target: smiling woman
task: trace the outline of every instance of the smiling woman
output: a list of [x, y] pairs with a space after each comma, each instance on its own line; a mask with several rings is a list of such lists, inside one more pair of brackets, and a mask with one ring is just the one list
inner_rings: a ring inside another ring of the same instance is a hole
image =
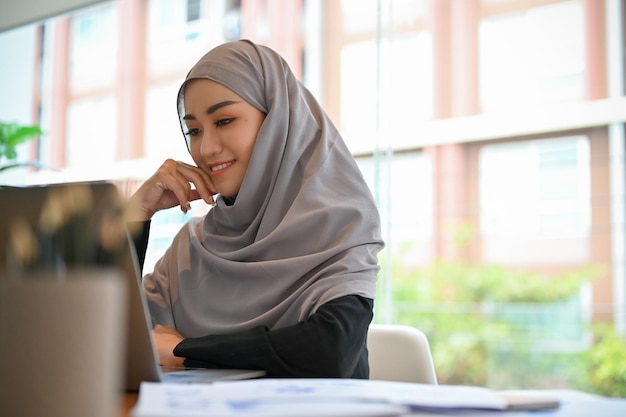
[[170, 247], [143, 281], [150, 307], [161, 364], [265, 370], [269, 376], [368, 378], [369, 372], [366, 344], [367, 329], [372, 319], [378, 269], [377, 254], [384, 245], [380, 236], [380, 220], [373, 198], [355, 162], [332, 122], [310, 92], [297, 80], [281, 56], [269, 48], [245, 40], [221, 45], [207, 53], [190, 71], [178, 94], [179, 121], [195, 166], [169, 159], [129, 199], [127, 220], [143, 222], [143, 234], [136, 237], [138, 253], [144, 252], [151, 215], [160, 210], [178, 206], [186, 213], [190, 200], [202, 199], [213, 206], [205, 216], [191, 219], [175, 236]]
[[181, 89], [181, 93], [184, 97], [185, 114], [181, 121], [189, 150], [196, 165], [208, 175], [215, 191], [225, 197], [236, 197], [246, 172], [258, 132], [265, 118], [265, 114], [245, 101], [230, 90], [216, 82], [205, 79], [191, 79]]

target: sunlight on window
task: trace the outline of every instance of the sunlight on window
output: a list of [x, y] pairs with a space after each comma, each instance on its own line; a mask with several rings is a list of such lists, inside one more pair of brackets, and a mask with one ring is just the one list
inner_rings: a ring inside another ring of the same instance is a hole
[[161, 84], [152, 86], [147, 92], [146, 109], [146, 124], [145, 153], [146, 157], [154, 161], [155, 165], [161, 161], [167, 158], [190, 161], [190, 157], [185, 144], [179, 122], [178, 115], [172, 110], [175, 106], [176, 97], [180, 86], [180, 82], [171, 82], [173, 83]]
[[[380, 202], [381, 217], [390, 220], [382, 226], [387, 229], [384, 234], [388, 244], [394, 250], [398, 250], [410, 265], [423, 265], [433, 260], [433, 254], [431, 242], [434, 227], [433, 174], [432, 160], [422, 153], [412, 152], [394, 154], [392, 158], [371, 158], [359, 157], [357, 161], [372, 192], [376, 195], [376, 189], [383, 189], [383, 194], [378, 194], [377, 198]], [[412, 247], [409, 253], [404, 252], [408, 244]]]
[[483, 111], [494, 111], [504, 106], [508, 108], [517, 108], [540, 103], [579, 99], [584, 98], [584, 49], [579, 46], [583, 44], [584, 34], [583, 6], [580, 1], [569, 1], [530, 9], [524, 12], [485, 19], [480, 23], [480, 95]]
[[[342, 48], [341, 59], [341, 128], [349, 147], [355, 152], [373, 151], [380, 140], [374, 135], [379, 130], [385, 137], [381, 139], [385, 144], [396, 144], [410, 142], [410, 137], [415, 134], [415, 120], [427, 120], [432, 115], [432, 42], [429, 34], [424, 31], [399, 37], [390, 42], [383, 42], [379, 44], [375, 40], [351, 44]], [[378, 65], [378, 60], [392, 64]]]
[[70, 31], [71, 35], [70, 61], [71, 83], [73, 92], [79, 92], [113, 85], [116, 80], [118, 62], [117, 58], [118, 48], [117, 37], [110, 35], [118, 32], [118, 22], [115, 6], [99, 7], [92, 11], [79, 14], [72, 18]]
[[222, 24], [220, 16], [224, 15], [223, 2], [216, 2], [204, 3], [209, 10], [205, 10], [200, 16], [188, 21], [188, 0], [150, 0], [147, 5], [148, 14], [147, 27], [147, 40], [148, 70], [152, 76], [165, 76], [185, 71], [193, 65], [207, 50], [208, 46], [223, 42]]
[[90, 168], [114, 163], [116, 155], [116, 142], [110, 139], [117, 137], [116, 126], [116, 103], [113, 97], [108, 96], [73, 101], [68, 108], [68, 117], [67, 162], [69, 166], [74, 167]]
[[[586, 259], [590, 256], [586, 243], [590, 233], [591, 217], [589, 146], [587, 137], [578, 136], [564, 138], [537, 140], [488, 145], [482, 149], [480, 157], [480, 202], [481, 232], [486, 242], [484, 255], [486, 261], [499, 262], [525, 259], [546, 262], [558, 262]], [[548, 242], [560, 239], [561, 245], [548, 244], [551, 250], [547, 251], [540, 250], [541, 245], [538, 241]]]

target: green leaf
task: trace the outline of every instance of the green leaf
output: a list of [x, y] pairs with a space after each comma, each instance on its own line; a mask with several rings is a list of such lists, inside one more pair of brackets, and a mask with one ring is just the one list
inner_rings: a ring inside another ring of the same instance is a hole
[[30, 126], [13, 123], [0, 122], [0, 160], [3, 156], [9, 160], [13, 160], [17, 158], [17, 154], [16, 147], [21, 144], [26, 142], [43, 133], [42, 129], [36, 125]]

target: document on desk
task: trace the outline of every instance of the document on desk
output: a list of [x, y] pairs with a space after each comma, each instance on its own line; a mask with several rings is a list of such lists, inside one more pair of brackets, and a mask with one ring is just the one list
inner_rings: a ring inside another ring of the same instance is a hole
[[486, 388], [466, 386], [431, 385], [385, 381], [346, 379], [258, 379], [242, 381], [218, 382], [211, 384], [188, 384], [142, 383], [137, 404], [132, 415], [136, 417], [247, 416], [255, 417], [266, 416], [279, 417], [284, 416], [297, 417], [320, 416], [392, 416], [405, 415], [409, 412], [419, 410], [450, 412], [469, 410], [506, 410], [509, 405], [497, 392]]

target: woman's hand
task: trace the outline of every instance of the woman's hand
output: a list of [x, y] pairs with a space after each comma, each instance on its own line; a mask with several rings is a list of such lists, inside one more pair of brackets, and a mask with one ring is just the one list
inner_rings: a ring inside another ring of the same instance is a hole
[[[179, 205], [185, 214], [190, 208], [190, 202], [202, 198], [207, 204], [215, 205], [212, 194], [216, 194], [214, 187], [208, 174], [197, 167], [183, 162], [168, 159], [162, 165], [150, 178], [143, 183], [127, 202], [126, 221], [147, 221], [158, 211]], [[195, 185], [193, 189], [191, 184]]]
[[184, 339], [174, 327], [168, 326], [156, 325], [153, 330], [153, 335], [157, 349], [160, 365], [171, 367], [182, 367], [184, 359], [185, 358], [174, 356], [173, 352], [175, 347]]

